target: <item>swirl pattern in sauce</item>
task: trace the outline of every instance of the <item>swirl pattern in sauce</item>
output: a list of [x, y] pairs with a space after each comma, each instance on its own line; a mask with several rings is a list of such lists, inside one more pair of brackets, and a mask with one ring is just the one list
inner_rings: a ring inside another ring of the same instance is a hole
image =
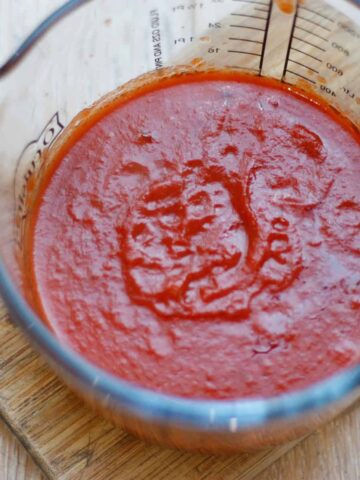
[[272, 395], [306, 386], [360, 360], [360, 183], [359, 140], [344, 121], [331, 111], [272, 81], [220, 73], [180, 76], [138, 93], [129, 101], [117, 103], [70, 146], [46, 180], [35, 204], [28, 235], [32, 253], [32, 282], [35, 301], [43, 317], [60, 338], [91, 361], [122, 378], [156, 390], [187, 397], [224, 398]]

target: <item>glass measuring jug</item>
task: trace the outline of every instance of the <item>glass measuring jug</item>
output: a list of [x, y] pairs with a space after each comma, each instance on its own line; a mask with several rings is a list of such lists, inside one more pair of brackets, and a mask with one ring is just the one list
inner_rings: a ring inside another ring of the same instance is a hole
[[[271, 401], [233, 402], [190, 402], [159, 395], [136, 388], [114, 379], [90, 366], [56, 342], [23, 303], [10, 280], [21, 288], [21, 278], [16, 270], [15, 248], [21, 248], [22, 223], [28, 212], [26, 194], [30, 183], [35, 183], [43, 162], [44, 152], [55, 140], [74, 115], [105, 93], [143, 73], [166, 66], [189, 64], [195, 69], [217, 67], [243, 70], [252, 74], [268, 76], [314, 91], [351, 119], [355, 126], [359, 125], [359, 86], [356, 79], [359, 56], [359, 28], [349, 19], [359, 15], [357, 10], [344, 3], [338, 4], [344, 13], [337, 12], [329, 4], [309, 2], [223, 1], [182, 2], [138, 1], [120, 10], [118, 2], [108, 0], [101, 2], [89, 2], [53, 29], [19, 66], [3, 79], [1, 92], [4, 108], [1, 129], [4, 140], [1, 163], [2, 227], [1, 253], [7, 270], [2, 271], [4, 294], [19, 322], [58, 368], [69, 384], [106, 414], [140, 434], [164, 442], [164, 428], [169, 442], [187, 448], [202, 448], [227, 450], [265, 446], [304, 432], [329, 415], [329, 410], [319, 408], [340, 398], [348, 403], [356, 396], [355, 389], [359, 382], [358, 368], [311, 390]], [[135, 11], [137, 28], [132, 29]], [[305, 417], [304, 409], [312, 414]]]

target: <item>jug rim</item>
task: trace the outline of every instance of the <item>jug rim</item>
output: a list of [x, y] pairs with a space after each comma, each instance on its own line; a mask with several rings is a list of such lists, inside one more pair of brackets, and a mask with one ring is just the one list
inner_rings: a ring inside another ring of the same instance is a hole
[[232, 430], [235, 423], [237, 432], [255, 427], [261, 427], [275, 420], [294, 420], [304, 414], [314, 413], [343, 399], [360, 387], [360, 364], [335, 374], [304, 389], [267, 398], [256, 397], [239, 399], [218, 399], [214, 400], [185, 398], [157, 392], [129, 382], [111, 374], [91, 363], [61, 342], [53, 335], [29, 306], [13, 283], [2, 260], [0, 258], [0, 291], [11, 316], [30, 339], [58, 366], [66, 372], [71, 374], [87, 388], [121, 408], [144, 419], [174, 423], [203, 430]]

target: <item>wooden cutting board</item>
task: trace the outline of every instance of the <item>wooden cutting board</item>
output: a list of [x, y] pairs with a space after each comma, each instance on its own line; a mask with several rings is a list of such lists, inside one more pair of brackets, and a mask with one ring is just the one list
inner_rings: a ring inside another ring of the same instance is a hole
[[[135, 438], [96, 415], [79, 400], [61, 381], [52, 371], [41, 357], [34, 351], [18, 329], [12, 324], [4, 307], [0, 305], [0, 418], [6, 423], [48, 478], [56, 480], [169, 480], [251, 480], [256, 478], [258, 474], [289, 450], [298, 442], [294, 442], [277, 448], [252, 454], [242, 454], [225, 457], [216, 457], [208, 455], [187, 453], [147, 444]], [[355, 412], [360, 419], [360, 404]], [[332, 436], [330, 443], [336, 442], [336, 437]]]
[[[253, 480], [262, 471], [299, 442], [294, 442], [277, 448], [252, 454], [241, 454], [225, 457], [218, 457], [201, 454], [193, 454], [147, 444], [135, 438], [96, 415], [79, 400], [61, 381], [52, 371], [41, 357], [34, 351], [18, 329], [12, 324], [4, 307], [0, 305], [0, 419], [4, 420], [48, 478], [56, 480], [185, 480]], [[360, 417], [360, 405], [356, 411]]]

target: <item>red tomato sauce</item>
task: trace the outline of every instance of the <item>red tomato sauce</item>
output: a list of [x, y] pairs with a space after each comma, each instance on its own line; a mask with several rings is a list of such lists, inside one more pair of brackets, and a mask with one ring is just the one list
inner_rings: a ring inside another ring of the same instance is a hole
[[186, 397], [207, 398], [229, 398], [272, 395], [304, 387], [360, 360], [360, 146], [358, 137], [341, 117], [331, 110], [273, 81], [217, 72], [212, 74], [187, 74], [138, 91], [129, 99], [112, 101], [89, 127], [68, 137], [36, 199], [27, 236], [31, 252], [31, 277], [35, 301], [45, 321], [60, 339], [95, 364], [122, 378], [155, 390]]

